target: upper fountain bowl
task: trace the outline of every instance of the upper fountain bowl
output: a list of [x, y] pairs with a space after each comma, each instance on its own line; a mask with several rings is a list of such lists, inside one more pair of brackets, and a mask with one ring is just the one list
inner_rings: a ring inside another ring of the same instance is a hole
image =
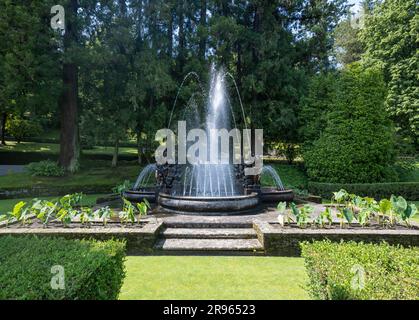
[[210, 215], [220, 215], [243, 214], [255, 208], [259, 203], [259, 197], [257, 193], [253, 193], [245, 195], [222, 197], [208, 197], [186, 196], [175, 196], [163, 193], [160, 193], [157, 200], [163, 209], [176, 213]]

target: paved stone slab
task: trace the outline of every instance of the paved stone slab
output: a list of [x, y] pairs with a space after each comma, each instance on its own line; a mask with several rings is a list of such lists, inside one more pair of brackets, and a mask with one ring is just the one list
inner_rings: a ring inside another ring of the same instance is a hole
[[207, 238], [212, 239], [254, 239], [258, 237], [254, 229], [246, 228], [233, 228], [235, 229], [227, 228], [222, 228], [218, 229], [212, 228], [207, 229], [205, 228], [199, 228], [195, 229], [191, 228], [168, 228], [162, 232], [162, 236], [166, 238], [173, 238], [196, 239], [203, 239]]
[[161, 249], [171, 251], [254, 251], [263, 250], [261, 243], [256, 239], [163, 239], [158, 241], [156, 245], [156, 249]]

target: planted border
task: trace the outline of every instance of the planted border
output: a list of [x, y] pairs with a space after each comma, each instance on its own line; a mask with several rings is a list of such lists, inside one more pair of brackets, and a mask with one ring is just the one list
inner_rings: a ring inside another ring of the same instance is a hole
[[392, 194], [397, 194], [401, 195], [408, 200], [414, 201], [419, 200], [419, 182], [404, 182], [357, 184], [340, 184], [330, 183], [308, 182], [308, 188], [310, 192], [321, 197], [330, 199], [336, 190], [344, 189], [351, 193], [358, 194], [358, 195], [371, 197], [377, 199], [390, 198]]

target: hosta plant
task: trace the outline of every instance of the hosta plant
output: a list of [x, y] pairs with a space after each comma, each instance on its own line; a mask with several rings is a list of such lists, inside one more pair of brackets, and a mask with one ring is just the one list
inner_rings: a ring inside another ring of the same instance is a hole
[[309, 221], [311, 213], [312, 213], [314, 208], [313, 207], [309, 205], [305, 205], [301, 208], [299, 208], [294, 204], [296, 203], [291, 203], [290, 206], [291, 207], [291, 211], [295, 217], [297, 225], [300, 227], [305, 228], [307, 225]]
[[113, 210], [108, 206], [97, 209], [93, 214], [102, 220], [104, 225], [106, 226], [108, 221], [112, 216], [113, 214]]
[[333, 219], [331, 210], [328, 206], [324, 211], [321, 212], [315, 220], [314, 223], [318, 225], [323, 228], [324, 227], [326, 223], [330, 226], [332, 225]]
[[410, 219], [414, 217], [417, 211], [416, 205], [412, 204], [408, 204], [404, 198], [400, 196], [399, 197], [393, 196], [392, 196], [390, 200], [392, 204], [392, 208], [399, 218], [401, 220], [406, 223], [407, 226], [410, 226]]

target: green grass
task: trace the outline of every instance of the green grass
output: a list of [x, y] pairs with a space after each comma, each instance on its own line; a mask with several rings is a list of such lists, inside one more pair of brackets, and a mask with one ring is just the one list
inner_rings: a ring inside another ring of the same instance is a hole
[[141, 300], [152, 299], [223, 299], [243, 299], [247, 300], [276, 299], [308, 299], [308, 295], [303, 287], [307, 280], [303, 259], [299, 258], [269, 257], [234, 257], [212, 256], [128, 256], [126, 262], [127, 274], [119, 299], [137, 299]]
[[[0, 148], [0, 152], [23, 152], [21, 153], [29, 152], [42, 153], [47, 154], [51, 154], [55, 155], [59, 153], [60, 144], [47, 143], [25, 142], [18, 143], [14, 141], [6, 141], [7, 145]], [[113, 147], [105, 147], [97, 146], [92, 149], [83, 150], [83, 154], [113, 155]], [[137, 155], [137, 149], [132, 147], [123, 147], [119, 148], [119, 155]]]
[[[27, 202], [32, 200], [32, 198], [25, 198], [21, 199], [12, 199], [0, 200], [0, 214], [3, 214], [12, 210], [15, 204], [21, 201], [23, 201]], [[96, 199], [102, 196], [105, 196], [102, 194], [94, 194], [90, 195], [84, 195], [81, 204], [83, 206], [92, 206], [96, 203]], [[39, 197], [39, 199], [48, 200], [54, 200], [60, 198], [58, 197]]]
[[34, 177], [27, 173], [14, 173], [3, 176], [0, 176], [0, 188], [30, 187], [37, 186], [44, 186], [48, 187], [59, 186], [71, 186], [94, 185], [110, 185], [114, 186], [119, 184], [126, 180], [135, 181], [141, 169], [139, 165], [128, 165], [115, 168], [108, 167], [98, 167], [84, 168], [75, 174], [62, 177]]
[[291, 188], [306, 189], [307, 185], [307, 178], [305, 174], [302, 170], [300, 166], [296, 165], [278, 164], [268, 162], [268, 164], [275, 168], [283, 183], [287, 188]]

